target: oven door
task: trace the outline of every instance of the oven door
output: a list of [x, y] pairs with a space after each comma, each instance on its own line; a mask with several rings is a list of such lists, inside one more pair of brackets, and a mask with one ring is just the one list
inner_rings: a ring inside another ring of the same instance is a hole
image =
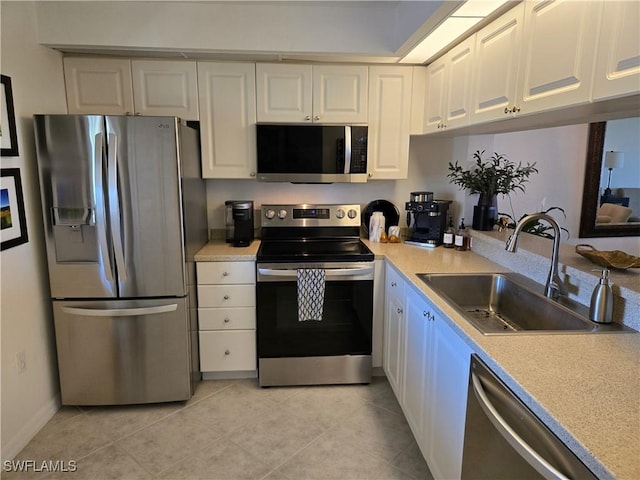
[[[371, 355], [372, 341], [372, 314], [374, 266], [373, 262], [342, 263], [338, 262], [319, 264], [304, 263], [288, 264], [257, 264], [257, 329], [258, 358], [306, 357], [353, 355]], [[322, 320], [298, 321], [297, 268], [319, 268], [325, 270], [325, 289]]]

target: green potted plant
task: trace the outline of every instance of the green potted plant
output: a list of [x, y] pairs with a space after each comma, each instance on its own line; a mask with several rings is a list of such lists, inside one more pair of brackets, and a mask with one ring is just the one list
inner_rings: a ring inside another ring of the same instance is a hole
[[492, 230], [498, 219], [497, 194], [507, 195], [518, 190], [524, 192], [526, 183], [530, 175], [539, 171], [535, 168], [535, 162], [532, 164], [528, 163], [524, 166], [520, 163], [516, 164], [508, 160], [504, 155], [496, 153], [485, 162], [482, 157], [485, 151], [476, 151], [473, 155], [476, 164], [472, 169], [464, 170], [456, 160], [455, 164], [449, 163], [449, 177], [451, 182], [462, 189], [468, 190], [470, 194], [479, 194], [478, 204], [474, 207], [473, 228], [477, 230]]
[[[532, 220], [523, 226], [522, 231], [538, 236], [546, 238], [552, 239], [555, 237], [548, 232], [553, 228], [546, 223], [543, 223], [538, 220]], [[519, 222], [521, 220], [529, 214], [523, 214], [517, 222], [515, 219], [515, 215], [511, 215], [500, 211], [500, 225], [507, 228], [514, 229]], [[551, 207], [537, 213], [542, 213], [550, 215], [550, 212], [556, 210], [561, 212], [566, 221], [566, 214], [564, 209], [560, 207]], [[560, 227], [561, 230], [565, 232], [569, 239], [569, 232], [565, 227]]]

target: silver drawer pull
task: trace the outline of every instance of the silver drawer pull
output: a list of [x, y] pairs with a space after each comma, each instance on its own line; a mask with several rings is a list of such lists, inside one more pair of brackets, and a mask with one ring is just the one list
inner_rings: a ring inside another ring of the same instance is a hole
[[222, 274], [223, 277], [225, 277], [229, 275], [230, 274], [226, 271], [225, 270]]
[[224, 323], [229, 323], [230, 321], [230, 319], [229, 318], [225, 318], [224, 321]]
[[225, 350], [225, 353], [224, 351], [225, 356], [229, 356], [230, 355], [230, 351], [229, 350]]
[[230, 298], [229, 295], [224, 295], [223, 299], [226, 300], [228, 300]]

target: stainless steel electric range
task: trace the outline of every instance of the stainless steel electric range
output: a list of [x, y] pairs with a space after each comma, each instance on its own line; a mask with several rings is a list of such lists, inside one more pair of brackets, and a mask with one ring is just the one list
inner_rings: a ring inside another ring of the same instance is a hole
[[261, 244], [257, 256], [257, 336], [259, 380], [261, 386], [369, 383], [371, 379], [374, 255], [359, 238], [361, 217], [360, 205], [300, 205], [263, 205], [261, 215]]

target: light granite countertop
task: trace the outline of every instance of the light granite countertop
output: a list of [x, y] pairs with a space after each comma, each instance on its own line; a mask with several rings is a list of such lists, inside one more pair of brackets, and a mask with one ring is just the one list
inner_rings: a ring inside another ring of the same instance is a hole
[[489, 336], [483, 335], [417, 277], [416, 273], [473, 272], [496, 272], [509, 270], [471, 251], [462, 252], [441, 248], [428, 249], [402, 244], [376, 244], [365, 241], [378, 258], [383, 258], [400, 272], [413, 288], [423, 293], [442, 313], [445, 320], [540, 419], [600, 478], [637, 480], [640, 476], [640, 333], [600, 334], [545, 334]]
[[[417, 277], [416, 273], [470, 272], [494, 272], [511, 270], [472, 251], [462, 252], [441, 248], [428, 249], [402, 244], [378, 244], [363, 240], [379, 259], [384, 259], [401, 273], [412, 288], [423, 293], [441, 312], [444, 319], [480, 357], [515, 393], [600, 479], [636, 480], [640, 478], [640, 333], [601, 334], [542, 334], [499, 336], [484, 336]], [[229, 261], [254, 260], [259, 246], [257, 239], [248, 248], [236, 248], [221, 242], [211, 242], [196, 254], [195, 261]]]
[[211, 241], [207, 244], [195, 254], [195, 262], [214, 261], [250, 261], [255, 260], [260, 244], [260, 240], [254, 240], [248, 247], [234, 247], [229, 243], [225, 243], [223, 239], [218, 241]]

